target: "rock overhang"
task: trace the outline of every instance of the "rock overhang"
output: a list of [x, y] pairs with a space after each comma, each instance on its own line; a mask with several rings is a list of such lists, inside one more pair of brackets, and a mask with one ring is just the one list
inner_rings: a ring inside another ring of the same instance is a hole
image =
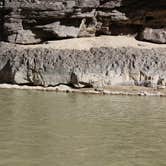
[[128, 34], [136, 36], [138, 39], [143, 40], [160, 43], [166, 43], [166, 6], [166, 1], [164, 0], [155, 1], [143, 0], [73, 0], [32, 0], [34, 1], [26, 0], [19, 1], [15, 0], [10, 1], [8, 0], [1, 0], [0, 19], [1, 40], [7, 41], [12, 43], [25, 44], [31, 44], [40, 43], [49, 40], [55, 40], [79, 37], [92, 37], [100, 35], [124, 35]]

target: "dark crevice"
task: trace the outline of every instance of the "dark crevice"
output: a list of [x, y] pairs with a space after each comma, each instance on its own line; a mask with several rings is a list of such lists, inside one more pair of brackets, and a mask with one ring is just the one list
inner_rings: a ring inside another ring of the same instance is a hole
[[0, 83], [14, 83], [13, 80], [14, 80], [12, 72], [12, 68], [10, 62], [10, 60], [8, 60], [8, 61], [4, 67], [0, 70]]
[[0, 0], [0, 41], [4, 40], [4, 26], [5, 18], [4, 20], [5, 12], [5, 8], [4, 10], [5, 6], [5, 0]]

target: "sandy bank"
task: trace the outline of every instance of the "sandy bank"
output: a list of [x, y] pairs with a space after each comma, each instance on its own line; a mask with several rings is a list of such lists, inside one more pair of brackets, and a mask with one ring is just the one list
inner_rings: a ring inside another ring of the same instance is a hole
[[139, 41], [134, 38], [135, 37], [129, 36], [100, 36], [100, 37], [82, 38], [78, 38], [70, 39], [55, 41], [48, 41], [47, 44], [28, 45], [20, 45], [21, 47], [26, 48], [37, 48], [41, 47], [44, 48], [63, 49], [68, 49], [85, 50], [89, 50], [90, 48], [97, 47], [95, 48], [104, 47], [111, 47], [115, 48], [124, 47], [145, 48], [149, 49], [152, 48], [166, 48], [166, 44], [157, 44], [146, 42]]
[[106, 87], [107, 88], [100, 90], [102, 89], [86, 88], [74, 89], [70, 87], [65, 85], [60, 85], [55, 87], [51, 87], [33, 86], [29, 86], [25, 85], [19, 86], [21, 85], [4, 84], [0, 84], [0, 89], [8, 89], [27, 90], [35, 90], [40, 91], [57, 92], [76, 93], [84, 94], [88, 94], [107, 95], [116, 95], [135, 96], [151, 96], [166, 97], [166, 89], [160, 88], [149, 88], [137, 86], [124, 86]]

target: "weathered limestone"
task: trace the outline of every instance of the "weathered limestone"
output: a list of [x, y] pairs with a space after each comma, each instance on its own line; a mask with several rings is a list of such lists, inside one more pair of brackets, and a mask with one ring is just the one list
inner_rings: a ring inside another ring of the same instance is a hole
[[[14, 0], [0, 0], [0, 32], [1, 30], [0, 40], [1, 40], [13, 43], [26, 44], [34, 44], [39, 43], [50, 40], [57, 40], [66, 38], [85, 37], [92, 37], [97, 35], [101, 35], [105, 34], [110, 35], [118, 35], [131, 34], [142, 40], [146, 40], [158, 43], [166, 43], [166, 38], [164, 34], [163, 36], [163, 31], [166, 27], [166, 0], [150, 0], [152, 1], [146, 0], [32, 0], [20, 0], [22, 1]], [[84, 21], [84, 27], [82, 30], [82, 24]]]
[[144, 28], [146, 29], [142, 32], [142, 36], [141, 36], [143, 40], [150, 41], [155, 42], [153, 43], [158, 43], [162, 44], [166, 43], [166, 28], [160, 29]]
[[[6, 0], [0, 0], [0, 42], [0, 59], [0, 83], [6, 83], [49, 86], [53, 86], [66, 84], [76, 87], [93, 87], [99, 89], [107, 86], [120, 85], [135, 85], [155, 87], [159, 86], [166, 87], [166, 6], [166, 0], [99, 0]], [[137, 42], [128, 38], [124, 42], [123, 38], [115, 37], [107, 38], [103, 37], [99, 40], [93, 37], [104, 35], [127, 35], [136, 37], [139, 40], [147, 41], [160, 44], [148, 44], [145, 42]], [[81, 38], [81, 39], [65, 40], [69, 38]], [[83, 37], [86, 40], [81, 40]], [[70, 46], [68, 43], [72, 43]]]
[[[77, 87], [87, 87], [102, 88], [107, 86], [128, 85], [135, 85], [155, 87], [160, 86], [166, 86], [166, 45], [157, 45], [149, 44], [147, 45], [142, 42], [137, 42], [133, 39], [127, 38], [121, 43], [123, 39], [122, 36], [116, 44], [106, 37], [101, 37], [98, 39], [92, 38], [92, 41], [88, 38], [84, 40], [73, 39], [69, 41], [75, 40], [81, 43], [84, 49], [78, 49], [76, 45], [72, 45], [72, 47], [67, 47], [64, 40], [64, 43], [60, 41], [55, 43], [42, 44], [34, 46], [25, 46], [1, 43], [0, 54], [0, 82], [4, 83], [25, 84], [30, 85], [53, 86], [64, 84], [71, 85]], [[87, 43], [93, 43], [97, 47], [88, 47]], [[129, 40], [129, 45], [125, 44]], [[136, 42], [135, 45], [132, 43]], [[116, 40], [115, 36], [114, 40]]]

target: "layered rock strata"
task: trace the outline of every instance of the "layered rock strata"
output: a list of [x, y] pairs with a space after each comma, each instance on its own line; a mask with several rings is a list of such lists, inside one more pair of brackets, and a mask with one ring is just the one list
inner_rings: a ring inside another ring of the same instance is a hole
[[106, 35], [118, 35], [131, 34], [135, 36], [139, 39], [159, 43], [166, 43], [166, 1], [164, 0], [116, 0], [18, 0], [0, 0], [0, 40], [7, 41], [12, 43], [27, 44], [31, 44], [40, 43], [49, 40], [55, 40], [79, 37], [91, 37], [105, 34]]
[[[166, 1], [164, 0], [106, 0], [0, 0], [0, 83], [5, 83], [48, 86], [55, 86], [63, 84], [71, 85], [73, 87], [89, 87], [100, 88], [116, 85], [135, 85], [156, 87], [161, 86], [166, 87]], [[146, 42], [138, 42], [133, 37], [139, 40], [146, 41]], [[124, 35], [134, 36], [131, 38], [123, 36]], [[124, 37], [112, 37], [121, 35]], [[148, 42], [156, 43], [158, 44], [149, 44]], [[70, 38], [80, 38], [78, 39], [68, 39]], [[101, 35], [108, 35], [106, 37]]]

